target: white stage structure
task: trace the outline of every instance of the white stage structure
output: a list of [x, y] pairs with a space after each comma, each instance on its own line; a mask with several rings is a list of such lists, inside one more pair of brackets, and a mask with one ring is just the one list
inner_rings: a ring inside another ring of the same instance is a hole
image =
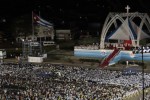
[[107, 17], [104, 23], [102, 30], [100, 42], [100, 47], [102, 50], [105, 46], [104, 47], [106, 36], [107, 34], [112, 32], [114, 34], [110, 34], [112, 35], [107, 39], [120, 40], [131, 40], [132, 42], [132, 46], [134, 46], [135, 47], [141, 45], [139, 44], [140, 40], [147, 38], [149, 38], [150, 36], [146, 33], [150, 33], [150, 19], [147, 13], [138, 13], [140, 12], [129, 13], [129, 11], [130, 7], [128, 6], [126, 7], [127, 11], [128, 12], [124, 13], [110, 12]]

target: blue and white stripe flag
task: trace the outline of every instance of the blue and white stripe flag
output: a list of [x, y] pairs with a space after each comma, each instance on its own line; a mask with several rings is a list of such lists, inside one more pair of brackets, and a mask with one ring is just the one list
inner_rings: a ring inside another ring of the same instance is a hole
[[53, 26], [53, 24], [45, 20], [33, 13], [33, 19], [34, 23], [36, 23], [45, 27], [52, 28]]

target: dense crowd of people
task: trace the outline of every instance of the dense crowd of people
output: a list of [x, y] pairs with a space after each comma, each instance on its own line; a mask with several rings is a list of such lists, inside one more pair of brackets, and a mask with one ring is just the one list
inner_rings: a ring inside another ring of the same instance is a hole
[[[97, 68], [91, 68], [83, 66], [64, 65], [60, 64], [22, 64], [6, 63], [0, 65], [0, 79], [1, 83], [0, 94], [0, 100], [122, 100], [122, 98], [142, 89], [142, 73], [138, 71], [136, 75], [124, 75], [123, 76], [122, 71], [116, 71]], [[149, 73], [145, 73], [145, 80], [144, 84], [145, 88], [150, 86], [150, 75]]]

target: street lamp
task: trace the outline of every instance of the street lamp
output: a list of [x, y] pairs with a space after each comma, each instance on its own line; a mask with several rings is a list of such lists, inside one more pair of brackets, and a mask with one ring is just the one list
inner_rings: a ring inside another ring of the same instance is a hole
[[142, 47], [142, 93], [143, 91], [142, 95], [143, 94], [142, 98], [143, 98], [142, 100], [144, 100], [144, 64], [143, 55], [143, 45]]

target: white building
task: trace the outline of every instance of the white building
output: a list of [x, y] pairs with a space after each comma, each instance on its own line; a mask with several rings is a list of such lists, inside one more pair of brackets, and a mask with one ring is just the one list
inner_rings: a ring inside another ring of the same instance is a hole
[[68, 31], [67, 29], [65, 30], [56, 30], [56, 39], [63, 40], [71, 40], [71, 32], [68, 28]]

